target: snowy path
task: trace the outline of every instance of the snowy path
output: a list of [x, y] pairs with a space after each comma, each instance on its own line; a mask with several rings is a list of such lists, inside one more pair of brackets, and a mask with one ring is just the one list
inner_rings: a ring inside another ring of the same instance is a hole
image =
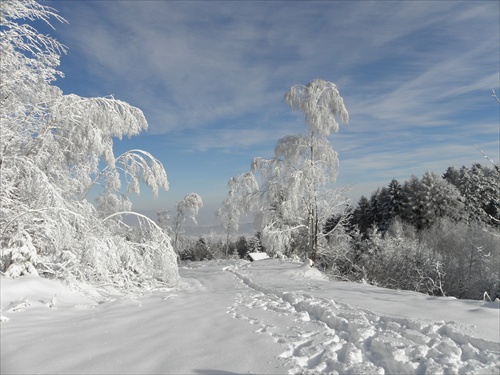
[[[310, 290], [306, 292], [292, 292], [280, 290], [286, 285], [275, 272], [271, 278], [268, 272], [261, 273], [233, 268], [233, 272], [246, 284], [255, 290], [252, 296], [240, 297], [232, 308], [235, 318], [246, 320], [259, 327], [257, 331], [271, 335], [278, 342], [283, 343], [286, 350], [280, 356], [288, 359], [294, 373], [306, 374], [329, 373], [352, 374], [434, 374], [438, 373], [459, 374], [499, 374], [499, 342], [473, 337], [466, 333], [468, 328], [455, 322], [433, 321], [391, 316], [381, 316], [372, 312], [314, 295], [320, 280], [313, 281], [302, 276], [302, 286], [307, 286]], [[292, 272], [285, 273], [292, 283], [300, 278], [301, 266], [290, 267]], [[271, 279], [278, 288], [266, 286], [265, 279]], [[264, 274], [263, 283], [256, 282]], [[276, 266], [271, 264], [271, 269], [277, 271]], [[294, 322], [289, 326], [291, 316]], [[308, 276], [306, 270], [302, 275]]]
[[[277, 356], [283, 349], [269, 338], [265, 340], [254, 334], [254, 327], [243, 322], [233, 319], [227, 310], [235, 302], [235, 295], [249, 288], [236, 281], [231, 273], [223, 272], [221, 266], [196, 269], [181, 269], [186, 286], [174, 292], [143, 297], [138, 300], [121, 299], [92, 307], [84, 304], [71, 307], [72, 303], [62, 306], [63, 302], [59, 296], [58, 309], [49, 309], [43, 304], [31, 298], [30, 306], [12, 313], [4, 308], [3, 313], [11, 319], [1, 325], [1, 373], [89, 374], [93, 373], [124, 374], [209, 374], [250, 373], [265, 374], [288, 373]], [[3, 295], [4, 289], [12, 280], [2, 279], [2, 302], [11, 298]], [[45, 300], [51, 299], [52, 294], [47, 293]]]
[[[151, 295], [134, 300], [122, 298], [97, 304], [68, 292], [64, 292], [56, 282], [30, 277], [13, 280], [2, 278], [2, 314], [10, 318], [1, 328], [1, 373], [82, 373], [241, 374], [245, 373], [274, 374], [296, 373], [301, 374], [335, 373], [368, 374], [498, 374], [500, 361], [499, 304], [431, 297], [416, 293], [393, 291], [360, 284], [329, 282], [316, 270], [300, 264], [267, 260], [246, 264], [208, 262], [196, 263], [179, 269], [185, 284], [176, 290]], [[48, 308], [48, 303], [56, 291], [58, 295], [57, 309]], [[28, 293], [32, 297], [29, 301], [13, 309]]]

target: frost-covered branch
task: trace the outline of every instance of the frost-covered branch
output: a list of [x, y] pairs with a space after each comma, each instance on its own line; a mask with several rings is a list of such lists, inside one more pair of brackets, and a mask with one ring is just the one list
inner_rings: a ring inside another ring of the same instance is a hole
[[481, 153], [486, 160], [487, 160], [494, 166], [495, 170], [500, 171], [500, 166], [497, 164], [476, 145], [475, 144], [476, 149]]
[[130, 211], [124, 211], [122, 212], [117, 212], [110, 215], [103, 219], [103, 222], [115, 217], [119, 217], [123, 215], [130, 215], [142, 218], [148, 222], [148, 224], [154, 227], [160, 231], [167, 241], [170, 238], [165, 234], [163, 232], [161, 228], [152, 220], [148, 217], [142, 214], [136, 212]]
[[[140, 193], [139, 182], [141, 178], [152, 191], [155, 197], [158, 195], [159, 189], [168, 190], [168, 182], [166, 172], [162, 164], [148, 152], [138, 149], [134, 149], [126, 152], [114, 159], [114, 163], [106, 166], [101, 170], [90, 184], [86, 191], [82, 195], [80, 200], [84, 200], [95, 184], [105, 175], [108, 170], [117, 169], [123, 171], [126, 176], [130, 177], [129, 185], [127, 190], [136, 193]], [[123, 167], [116, 167], [120, 165]]]
[[39, 213], [43, 213], [45, 211], [62, 211], [70, 215], [76, 216], [77, 217], [81, 219], [85, 218], [84, 217], [76, 212], [73, 211], [65, 208], [59, 207], [44, 207], [46, 208], [32, 209], [28, 210], [20, 213], [9, 221], [2, 225], [3, 229], [0, 235], [0, 237], [4, 237], [8, 228], [19, 219], [24, 216], [27, 215], [31, 215]]
[[497, 95], [494, 89], [492, 89], [492, 97], [496, 100], [499, 105], [500, 103], [500, 99]]

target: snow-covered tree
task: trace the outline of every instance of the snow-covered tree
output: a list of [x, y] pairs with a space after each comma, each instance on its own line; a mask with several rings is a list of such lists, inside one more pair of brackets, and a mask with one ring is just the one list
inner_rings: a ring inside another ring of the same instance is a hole
[[447, 217], [458, 221], [462, 216], [463, 206], [462, 198], [457, 188], [442, 177], [433, 173], [426, 172], [420, 180], [413, 175], [404, 185], [402, 190], [404, 197], [404, 211], [402, 217], [404, 220], [415, 225], [418, 230], [430, 227], [438, 218]]
[[240, 236], [238, 240], [235, 244], [235, 252], [238, 256], [239, 258], [243, 259], [248, 252], [252, 252], [251, 247], [251, 241], [249, 244], [249, 242], [245, 236]]
[[359, 200], [357, 205], [354, 211], [353, 210], [353, 215], [351, 220], [353, 224], [357, 226], [361, 234], [366, 234], [371, 224], [369, 214], [370, 202], [366, 197], [362, 195]]
[[[304, 204], [307, 214], [308, 240], [308, 248], [305, 256], [315, 260], [317, 251], [318, 236], [322, 231], [320, 219], [326, 220], [320, 216], [321, 208], [318, 204], [319, 199], [323, 198], [323, 204], [327, 203], [323, 197], [324, 189], [328, 190], [335, 181], [337, 172], [338, 160], [337, 154], [333, 149], [327, 137], [333, 132], [337, 132], [339, 128], [338, 117], [342, 122], [347, 123], [349, 117], [342, 98], [335, 84], [321, 80], [316, 79], [305, 85], [295, 85], [286, 94], [284, 100], [290, 105], [293, 110], [298, 110], [304, 113], [305, 121], [308, 130], [306, 135], [284, 140], [284, 142], [279, 142], [276, 151], [277, 156], [282, 155], [289, 169], [289, 173], [293, 176], [295, 167], [301, 167], [302, 176], [297, 176], [302, 182], [297, 188], [298, 192], [302, 197], [303, 202], [298, 202], [297, 208]], [[292, 177], [292, 181], [296, 181], [296, 177]], [[332, 193], [327, 191], [326, 197]]]
[[224, 231], [226, 236], [225, 247], [226, 256], [229, 252], [229, 248], [231, 237], [232, 235], [236, 235], [238, 233], [240, 212], [237, 207], [232, 203], [230, 199], [227, 199], [222, 202], [222, 207], [216, 212], [216, 216], [219, 220]]
[[460, 170], [460, 175], [457, 182], [457, 186], [465, 201], [466, 208], [468, 215], [467, 220], [472, 221], [481, 222], [499, 227], [500, 225], [500, 172], [496, 169], [489, 168], [480, 164], [474, 164], [471, 168], [463, 167]]
[[431, 224], [438, 218], [443, 217], [447, 217], [455, 220], [459, 220], [463, 209], [463, 205], [460, 193], [457, 188], [438, 175], [428, 172], [424, 174], [421, 180], [425, 211], [427, 217], [424, 219], [426, 227]]
[[252, 237], [249, 242], [248, 247], [249, 252], [264, 252], [265, 250], [264, 246], [262, 245], [261, 238], [261, 233], [257, 231]]
[[306, 241], [302, 249], [304, 257], [315, 259], [324, 223], [336, 207], [345, 203], [345, 198], [338, 191], [334, 191], [332, 187], [337, 175], [338, 158], [328, 139], [329, 135], [339, 129], [338, 120], [348, 122], [348, 113], [336, 85], [318, 78], [305, 85], [295, 85], [284, 95], [284, 100], [292, 109], [303, 112], [307, 131], [303, 134], [287, 136], [277, 141], [272, 159], [255, 158], [252, 163], [252, 172], [259, 184], [258, 195], [260, 204], [257, 213], [256, 226], [262, 233], [264, 244], [270, 253], [275, 249], [281, 251], [286, 248], [299, 246], [293, 242], [305, 237]]
[[382, 205], [383, 201], [382, 199], [385, 192], [385, 188], [379, 188], [371, 194], [369, 202], [368, 215], [370, 225], [375, 225], [379, 228], [380, 224], [382, 220]]
[[453, 166], [447, 168], [446, 172], [443, 174], [443, 178], [449, 182], [450, 183], [457, 187], [459, 186], [460, 175], [460, 171], [458, 170]]
[[[156, 277], [159, 271], [173, 282], [177, 280], [177, 267], [169, 239], [155, 232], [159, 229], [153, 225], [147, 229], [155, 246], [161, 244], [161, 249], [140, 251], [125, 235], [129, 228], [122, 223], [117, 210], [129, 215], [131, 205], [122, 189], [121, 181], [127, 181], [127, 191], [138, 193], [141, 181], [150, 187], [155, 194], [168, 188], [166, 172], [160, 162], [147, 152], [140, 150], [132, 150], [118, 157], [113, 154], [113, 140], [135, 135], [147, 128], [147, 122], [141, 110], [112, 97], [98, 98], [84, 98], [73, 94], [65, 95], [53, 82], [63, 74], [57, 71], [60, 56], [67, 49], [51, 36], [41, 34], [25, 21], [44, 21], [50, 25], [50, 20], [64, 21], [51, 7], [43, 6], [32, 0], [18, 1], [3, 1], [0, 7], [0, 52], [2, 57], [0, 67], [0, 172], [2, 176], [0, 194], [0, 244], [2, 251], [1, 271], [11, 275], [36, 272], [61, 277], [111, 281], [126, 268], [127, 259], [136, 258], [135, 267], [141, 270], [140, 277]], [[100, 189], [100, 197], [95, 207], [85, 199], [91, 188]]]
[[226, 257], [229, 251], [229, 246], [232, 235], [237, 235], [239, 228], [239, 222], [242, 213], [248, 210], [250, 203], [246, 199], [247, 196], [254, 192], [257, 187], [257, 183], [251, 174], [247, 173], [240, 176], [232, 177], [228, 182], [228, 194], [226, 198], [222, 203], [215, 215], [220, 222], [226, 236]]
[[385, 193], [381, 200], [381, 216], [380, 229], [385, 231], [389, 228], [390, 224], [394, 218], [400, 216], [403, 211], [403, 204], [402, 187], [396, 179], [393, 179], [385, 190]]
[[420, 181], [417, 176], [412, 175], [409, 180], [406, 180], [403, 184], [402, 188], [403, 196], [403, 210], [402, 219], [407, 222], [416, 225], [419, 219], [423, 215], [424, 209], [420, 196], [421, 196], [420, 192], [421, 186]]
[[163, 229], [169, 231], [174, 240], [173, 243], [174, 248], [179, 254], [179, 236], [181, 232], [181, 226], [185, 221], [186, 219], [190, 219], [195, 225], [197, 224], [196, 217], [201, 207], [203, 207], [203, 202], [201, 196], [196, 193], [189, 193], [176, 205], [176, 211], [174, 215], [168, 210], [161, 210], [157, 212], [157, 218], [158, 222]]
[[352, 261], [353, 249], [351, 233], [357, 232], [357, 229], [352, 227], [351, 222], [353, 213], [351, 206], [346, 206], [344, 212], [333, 215], [327, 220], [323, 229], [327, 242], [326, 246], [318, 247], [318, 253], [317, 266], [324, 269], [331, 276], [335, 278], [344, 278], [349, 272], [353, 270], [354, 265]]

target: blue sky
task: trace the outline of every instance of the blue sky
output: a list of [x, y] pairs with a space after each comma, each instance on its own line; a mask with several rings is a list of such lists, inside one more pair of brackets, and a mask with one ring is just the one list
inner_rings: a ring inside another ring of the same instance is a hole
[[337, 184], [351, 186], [351, 196], [356, 202], [361, 194], [368, 195], [377, 187], [387, 185], [393, 177], [403, 182], [413, 174], [420, 176], [427, 170], [442, 174], [449, 165], [461, 166], [486, 161], [475, 148], [475, 143], [495, 161], [499, 159], [499, 107], [491, 96], [491, 89], [499, 91], [500, 11], [498, 1], [200, 1], [60, 1], [45, 1], [70, 23], [49, 32], [70, 49], [60, 65], [66, 77], [56, 82], [65, 92], [88, 96], [112, 95], [143, 110], [149, 122], [149, 132], [116, 144], [116, 154], [131, 148], [140, 148], [150, 152], [164, 163], [171, 188], [155, 202], [146, 191], [133, 200], [137, 211], [153, 215], [158, 209], [171, 208], [187, 193], [196, 192], [204, 198], [205, 207], [200, 213], [201, 223], [213, 221], [213, 214], [227, 194], [226, 185], [229, 178], [248, 170], [254, 156], [270, 157], [277, 139], [304, 131], [303, 118], [282, 103], [283, 94], [293, 85], [320, 78], [337, 84], [350, 115], [350, 122], [330, 138], [339, 155], [340, 167]]

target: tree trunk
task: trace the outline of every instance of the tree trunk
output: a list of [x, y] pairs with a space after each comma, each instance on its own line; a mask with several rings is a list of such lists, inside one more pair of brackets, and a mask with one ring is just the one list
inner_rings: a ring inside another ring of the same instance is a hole
[[308, 218], [308, 241], [306, 249], [305, 260], [309, 259], [312, 253], [313, 245], [312, 235], [313, 233], [312, 227], [313, 219], [313, 213], [311, 209], [309, 209]]
[[314, 224], [314, 228], [313, 247], [311, 257], [312, 262], [316, 262], [317, 257], [318, 243], [318, 230], [319, 218], [317, 213], [317, 209], [316, 202], [315, 203], [315, 207]]

